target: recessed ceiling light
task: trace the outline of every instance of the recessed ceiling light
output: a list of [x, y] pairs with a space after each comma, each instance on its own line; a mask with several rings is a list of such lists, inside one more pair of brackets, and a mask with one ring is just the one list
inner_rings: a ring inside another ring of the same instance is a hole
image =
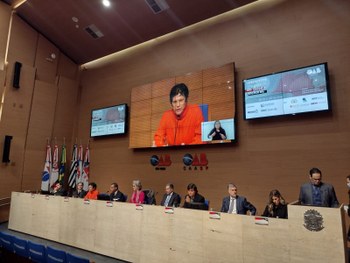
[[73, 16], [72, 19], [73, 22], [77, 23], [79, 21], [78, 18]]
[[110, 1], [108, 0], [102, 0], [102, 4], [106, 7], [109, 7], [110, 5]]

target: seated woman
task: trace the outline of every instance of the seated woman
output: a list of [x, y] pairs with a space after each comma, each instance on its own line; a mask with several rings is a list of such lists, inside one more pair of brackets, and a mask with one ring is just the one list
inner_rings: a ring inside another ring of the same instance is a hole
[[96, 200], [98, 199], [99, 191], [98, 192], [96, 183], [92, 182], [90, 183], [89, 183], [88, 187], [88, 191], [84, 198], [85, 199], [89, 199]]
[[272, 190], [269, 195], [269, 202], [265, 209], [263, 214], [261, 215], [266, 217], [283, 218], [288, 218], [288, 216], [287, 205], [284, 199], [278, 190]]
[[143, 204], [145, 200], [145, 195], [143, 191], [142, 190], [142, 186], [140, 180], [134, 180], [133, 183], [133, 192], [130, 201], [130, 203], [141, 204]]
[[226, 140], [227, 137], [226, 134], [225, 130], [221, 127], [221, 125], [220, 121], [215, 121], [214, 126], [214, 128], [209, 132], [208, 137], [209, 138], [211, 138], [213, 140]]
[[187, 186], [187, 189], [188, 193], [185, 197], [185, 199], [183, 207], [185, 208], [198, 209], [202, 210], [206, 210], [208, 209], [206, 205], [205, 204], [205, 199], [202, 195], [198, 194], [197, 186], [195, 184], [191, 183]]

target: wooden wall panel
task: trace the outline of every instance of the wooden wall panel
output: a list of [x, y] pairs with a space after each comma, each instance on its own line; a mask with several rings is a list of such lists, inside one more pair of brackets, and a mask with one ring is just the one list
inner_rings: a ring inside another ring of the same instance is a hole
[[[118, 181], [121, 188], [129, 191], [131, 180], [135, 178], [141, 179], [145, 186], [157, 189], [159, 199], [166, 183], [170, 181], [174, 183], [177, 191], [184, 196], [186, 184], [193, 182], [197, 184], [200, 192], [211, 201], [211, 207], [219, 210], [223, 196], [227, 195], [226, 184], [232, 181], [238, 185], [239, 194], [246, 196], [258, 209], [258, 213], [261, 213], [267, 201], [269, 191], [274, 188], [279, 189], [288, 202], [298, 198], [299, 186], [308, 180], [308, 170], [316, 165], [324, 172], [324, 181], [334, 184], [340, 202], [348, 202], [347, 191], [345, 184], [345, 176], [349, 174], [350, 146], [350, 109], [347, 101], [350, 95], [350, 53], [347, 49], [350, 45], [349, 22], [350, 5], [348, 1], [336, 0], [329, 2], [299, 1], [273, 1], [258, 1], [242, 9], [230, 12], [199, 28], [195, 27], [159, 45], [155, 43], [150, 47], [157, 50], [157, 57], [149, 52], [149, 46], [128, 52], [128, 56], [121, 56], [106, 67], [84, 71], [82, 77], [82, 98], [81, 109], [90, 108], [92, 98], [95, 105], [108, 105], [111, 99], [118, 100], [121, 93], [124, 100], [130, 100], [131, 88], [174, 76], [235, 62], [237, 144], [230, 145], [213, 145], [191, 148], [128, 150], [129, 138], [120, 137], [111, 139], [114, 149], [105, 149], [102, 141], [93, 144], [95, 153], [91, 161], [91, 169], [98, 172], [90, 177], [106, 188], [112, 179]], [[243, 121], [242, 79], [248, 78], [282, 70], [313, 64], [328, 61], [333, 108], [332, 113], [320, 113], [254, 121]], [[209, 169], [202, 171], [183, 171], [182, 156], [186, 153], [195, 153], [205, 152], [209, 161]], [[172, 165], [164, 171], [156, 171], [149, 163], [149, 157], [154, 154], [160, 155], [166, 153], [171, 155]], [[114, 95], [109, 92], [96, 92], [99, 82], [117, 82], [121, 91], [113, 90]], [[86, 109], [79, 117], [78, 138], [87, 133], [86, 129], [89, 117]], [[104, 152], [125, 156], [124, 163], [117, 163], [113, 160], [108, 161], [98, 155]], [[171, 66], [164, 67], [164, 61], [171, 61]]]
[[13, 136], [11, 143], [10, 158], [11, 162], [8, 164], [2, 164], [0, 167], [0, 197], [8, 196], [13, 189], [21, 190], [22, 173], [23, 173], [24, 153], [26, 142], [26, 138], [29, 120], [30, 110], [31, 105], [35, 74], [35, 68], [23, 64], [21, 71], [20, 88], [16, 89], [12, 87], [12, 77], [13, 73], [11, 69], [13, 69], [14, 61], [10, 61], [8, 67], [4, 100], [0, 124], [0, 149], [3, 149], [4, 136], [7, 135]]
[[59, 53], [58, 62], [57, 75], [60, 76], [74, 80], [76, 80], [78, 76], [78, 67], [75, 63], [62, 53]]
[[57, 86], [43, 81], [36, 80], [34, 90], [33, 99], [27, 136], [27, 142], [24, 156], [24, 166], [22, 187], [25, 189], [40, 189], [42, 171], [45, 158], [45, 152], [47, 139], [52, 140], [55, 114], [55, 110], [57, 97]]
[[[41, 35], [39, 35], [35, 60], [35, 66], [37, 69], [36, 79], [42, 81], [54, 84], [56, 80], [57, 68], [58, 63], [59, 51], [57, 47], [56, 47], [44, 37]], [[55, 54], [55, 59], [50, 55]]]
[[136, 87], [132, 90], [131, 97], [131, 101], [134, 102], [142, 100], [150, 99], [152, 94], [152, 84], [147, 84], [137, 87]]
[[35, 57], [37, 46], [38, 36], [39, 34], [20, 18], [16, 15], [13, 15], [12, 25], [11, 30], [11, 35], [9, 45], [8, 56], [8, 60], [14, 61], [18, 61], [29, 66], [34, 66]]
[[5, 57], [7, 42], [7, 38], [9, 31], [9, 25], [11, 14], [11, 7], [3, 2], [0, 2], [0, 37], [1, 35], [0, 42], [0, 70], [4, 70], [5, 62]]
[[57, 100], [55, 110], [55, 114], [52, 135], [53, 138], [57, 138], [59, 143], [65, 137], [68, 144], [72, 135], [72, 127], [74, 126], [76, 118], [78, 108], [77, 104], [78, 100], [78, 82], [65, 77], [59, 76]]

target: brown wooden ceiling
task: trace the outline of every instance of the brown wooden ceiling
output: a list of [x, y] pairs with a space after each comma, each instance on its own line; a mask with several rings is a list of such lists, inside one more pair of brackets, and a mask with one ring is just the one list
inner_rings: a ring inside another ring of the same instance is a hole
[[[17, 14], [50, 40], [61, 50], [74, 61], [79, 64], [85, 63], [115, 52], [125, 49], [209, 18], [253, 2], [256, 0], [165, 0], [170, 8], [155, 15], [144, 0], [110, 0], [112, 5], [108, 8], [102, 5], [101, 0], [28, 0], [16, 9]], [[95, 40], [84, 29], [93, 23], [105, 36]], [[11, 5], [14, 1], [9, 0], [2, 0]], [[72, 17], [78, 18], [78, 22], [73, 22]]]

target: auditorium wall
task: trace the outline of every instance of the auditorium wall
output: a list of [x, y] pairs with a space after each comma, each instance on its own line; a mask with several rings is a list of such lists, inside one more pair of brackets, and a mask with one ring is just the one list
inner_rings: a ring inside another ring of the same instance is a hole
[[[84, 141], [89, 139], [90, 109], [127, 102], [130, 106], [131, 89], [137, 86], [211, 67], [220, 66], [231, 62], [235, 62], [237, 138], [237, 142], [231, 145], [211, 145], [199, 147], [157, 148], [133, 150], [129, 148], [129, 137], [123, 136], [91, 140], [91, 180], [96, 182], [100, 191], [106, 191], [112, 181], [118, 182], [121, 190], [130, 196], [132, 179], [141, 179], [144, 188], [152, 188], [158, 192], [157, 201], [160, 201], [165, 183], [170, 182], [175, 184], [175, 191], [185, 196], [187, 184], [192, 182], [197, 184], [200, 193], [210, 200], [210, 207], [216, 210], [220, 209], [222, 197], [226, 195], [226, 185], [230, 182], [237, 184], [239, 193], [247, 197], [261, 212], [267, 200], [269, 191], [276, 188], [280, 190], [288, 202], [296, 200], [299, 192], [299, 186], [308, 180], [308, 172], [311, 167], [319, 167], [323, 172], [325, 181], [333, 184], [341, 202], [347, 202], [347, 191], [344, 178], [349, 174], [350, 144], [349, 140], [350, 130], [349, 122], [350, 109], [348, 105], [350, 78], [350, 54], [348, 50], [350, 44], [349, 19], [350, 4], [346, 1], [280, 1], [273, 0], [257, 2], [242, 8], [212, 19], [209, 23], [203, 23], [113, 55], [109, 62], [89, 66], [82, 72], [81, 79], [82, 90], [78, 124], [76, 136]], [[243, 121], [242, 90], [242, 80], [250, 77], [328, 61], [333, 108], [331, 113], [321, 113], [248, 121]], [[208, 170], [183, 170], [182, 156], [187, 153], [196, 154], [205, 152], [210, 164]], [[158, 171], [148, 162], [153, 154], [160, 155], [169, 154], [173, 164], [165, 170]]]
[[[15, 14], [11, 14], [11, 7], [0, 1], [1, 24], [0, 29], [1, 40], [0, 45], [0, 65], [5, 65], [0, 73], [0, 89], [2, 97], [0, 123], [0, 141], [1, 157], [5, 135], [13, 136], [10, 153], [10, 162], [0, 164], [0, 198], [9, 197], [12, 191], [39, 190], [41, 183], [41, 174], [43, 169], [47, 139], [54, 143], [56, 137], [57, 144], [62, 145], [64, 137], [69, 150], [72, 140], [73, 127], [76, 122], [76, 110], [78, 99], [78, 66], [62, 53], [54, 45]], [[12, 83], [14, 72], [14, 65], [16, 61], [22, 63], [19, 89], [13, 88]], [[7, 64], [5, 60], [8, 35], [9, 39], [7, 58]], [[50, 56], [54, 53], [56, 58]]]

